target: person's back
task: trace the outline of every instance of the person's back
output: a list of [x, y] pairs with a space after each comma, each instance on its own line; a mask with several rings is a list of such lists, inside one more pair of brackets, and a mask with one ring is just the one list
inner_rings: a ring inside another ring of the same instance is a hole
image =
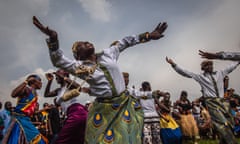
[[72, 49], [75, 60], [71, 60], [65, 57], [60, 48], [59, 50], [58, 43], [57, 32], [42, 25], [34, 15], [33, 20], [33, 24], [49, 37], [47, 41], [49, 47], [52, 64], [57, 67], [62, 68], [84, 80], [89, 84], [89, 90], [88, 94], [91, 96], [97, 97], [88, 113], [87, 127], [85, 134], [85, 143], [141, 143], [142, 113], [134, 104], [136, 100], [131, 97], [126, 96], [124, 92], [125, 86], [123, 77], [117, 62], [121, 51], [129, 47], [152, 40], [157, 40], [163, 37], [163, 33], [167, 27], [167, 23], [161, 23], [151, 32], [146, 32], [139, 35], [128, 36], [115, 42], [107, 48], [100, 54], [96, 54], [93, 44], [87, 41], [78, 41], [74, 43]]

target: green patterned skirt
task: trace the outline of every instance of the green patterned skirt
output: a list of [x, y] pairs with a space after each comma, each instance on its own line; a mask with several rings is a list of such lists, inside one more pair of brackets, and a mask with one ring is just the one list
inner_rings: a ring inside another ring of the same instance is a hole
[[211, 117], [212, 123], [214, 128], [217, 132], [217, 133], [220, 138], [220, 143], [235, 144], [237, 144], [237, 142], [232, 130], [233, 126], [233, 120], [231, 115], [227, 110], [227, 109], [223, 104], [223, 102], [221, 98], [205, 98], [205, 103]]
[[142, 144], [141, 136], [142, 138], [143, 118], [143, 113], [140, 105], [136, 99], [130, 96], [127, 96], [123, 93], [121, 96], [117, 97], [102, 99], [96, 99], [93, 104], [88, 114], [87, 127], [85, 137], [85, 144], [101, 144], [105, 143], [118, 144]]

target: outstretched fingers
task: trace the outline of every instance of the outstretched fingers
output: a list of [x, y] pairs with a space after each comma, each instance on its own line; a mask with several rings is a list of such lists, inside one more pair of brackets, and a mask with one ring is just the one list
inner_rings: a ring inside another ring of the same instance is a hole
[[205, 54], [206, 53], [200, 50], [199, 51], [199, 55], [202, 57], [204, 57]]
[[210, 54], [201, 50], [199, 50], [199, 55], [203, 58], [209, 58], [210, 56]]
[[33, 24], [37, 27], [42, 31], [44, 28], [44, 27], [41, 23], [36, 17], [37, 16], [33, 16]]
[[159, 23], [156, 29], [156, 31], [157, 31], [161, 34], [166, 30], [168, 26], [166, 22], [162, 22], [164, 23]]
[[166, 56], [166, 62], [170, 63], [170, 59]]
[[45, 34], [54, 39], [57, 39], [57, 32], [51, 29], [47, 26], [45, 26], [38, 20], [36, 16], [33, 16], [33, 24], [41, 31]]
[[219, 59], [219, 57], [216, 53], [212, 53], [206, 52], [199, 50], [199, 54], [202, 58], [213, 59]]

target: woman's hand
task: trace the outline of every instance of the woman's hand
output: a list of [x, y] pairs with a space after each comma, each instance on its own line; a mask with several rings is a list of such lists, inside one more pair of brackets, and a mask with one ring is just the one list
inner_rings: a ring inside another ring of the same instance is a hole
[[155, 30], [150, 33], [149, 34], [149, 39], [153, 40], [157, 40], [165, 36], [163, 34], [164, 32], [167, 28], [168, 26], [166, 22], [162, 22], [164, 23], [159, 23], [158, 26], [154, 29]]
[[213, 59], [221, 59], [221, 57], [216, 53], [212, 53], [206, 52], [199, 50], [199, 54], [202, 58]]
[[49, 39], [56, 40], [57, 40], [57, 32], [51, 29], [50, 29], [46, 26], [42, 25], [42, 24], [34, 15], [33, 17], [33, 24], [41, 31], [45, 34], [49, 36], [51, 38]]
[[46, 73], [45, 76], [46, 77], [48, 81], [52, 81], [54, 78], [53, 74], [51, 73]]

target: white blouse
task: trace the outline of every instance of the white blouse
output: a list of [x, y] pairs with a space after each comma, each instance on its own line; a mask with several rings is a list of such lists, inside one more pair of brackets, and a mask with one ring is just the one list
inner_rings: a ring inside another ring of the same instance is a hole
[[[117, 63], [118, 58], [121, 52], [125, 49], [131, 46], [133, 46], [139, 43], [140, 43], [139, 38], [138, 36], [128, 36], [119, 41], [114, 45], [110, 46], [110, 47], [103, 50], [103, 52], [97, 55], [97, 63], [98, 63], [106, 67], [110, 74], [113, 80], [117, 94], [118, 95], [124, 91], [125, 90], [125, 86], [124, 79]], [[91, 91], [90, 95], [92, 96], [101, 97], [112, 97], [112, 91], [111, 87], [112, 87], [104, 74], [103, 70], [98, 66], [97, 67], [94, 73], [90, 75], [88, 79], [86, 80], [89, 85], [90, 91]], [[95, 64], [83, 61], [81, 61], [71, 60], [64, 56], [62, 50], [60, 49], [53, 51], [50, 48], [50, 57], [52, 62], [54, 66], [61, 68], [71, 73], [71, 74], [76, 75], [75, 72], [81, 64], [82, 65], [90, 67], [94, 65]], [[86, 79], [86, 76], [80, 75], [77, 76], [82, 79]]]

